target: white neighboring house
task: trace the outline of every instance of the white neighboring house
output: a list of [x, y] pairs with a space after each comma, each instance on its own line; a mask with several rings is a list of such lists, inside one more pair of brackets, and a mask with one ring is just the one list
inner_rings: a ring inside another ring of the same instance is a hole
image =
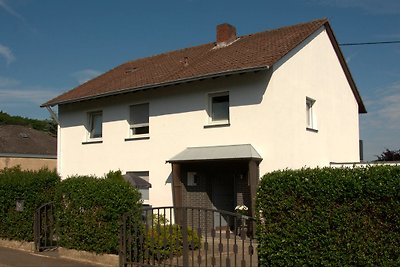
[[250, 213], [254, 215], [254, 202], [256, 186], [261, 175], [277, 169], [322, 166], [329, 166], [330, 162], [359, 162], [359, 114], [367, 112], [328, 21], [322, 19], [283, 28], [237, 37], [235, 28], [228, 24], [218, 25], [216, 42], [166, 53], [125, 63], [45, 103], [44, 107], [58, 106], [59, 121], [58, 144], [58, 170], [63, 178], [73, 175], [102, 175], [111, 170], [120, 170], [140, 182], [139, 176], [151, 184], [151, 188], [142, 187], [144, 202], [154, 206], [196, 206], [233, 211], [236, 205], [244, 204], [250, 207]]

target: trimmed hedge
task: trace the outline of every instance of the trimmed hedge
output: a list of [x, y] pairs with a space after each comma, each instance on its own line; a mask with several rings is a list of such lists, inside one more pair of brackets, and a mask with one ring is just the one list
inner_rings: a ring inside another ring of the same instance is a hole
[[258, 252], [261, 266], [400, 266], [400, 167], [392, 166], [373, 166], [375, 167], [334, 169], [330, 168], [277, 171], [266, 175], [262, 179], [257, 193], [256, 206], [260, 212], [257, 229], [257, 237], [259, 244]]
[[137, 221], [140, 221], [140, 211], [141, 207], [140, 198], [140, 193], [128, 183], [124, 181], [120, 172], [111, 172], [102, 179], [89, 176], [81, 176], [71, 177], [62, 181], [57, 189], [56, 196], [56, 206], [57, 232], [60, 238], [59, 245], [63, 247], [100, 253], [111, 253], [118, 254], [120, 220], [122, 215], [127, 212], [131, 212], [137, 216]]
[[[33, 241], [33, 234], [34, 214], [37, 208], [43, 204], [48, 202], [53, 201], [55, 189], [59, 182], [60, 178], [55, 171], [51, 171], [47, 169], [42, 169], [38, 171], [23, 171], [18, 167], [13, 168], [7, 168], [0, 171], [0, 237], [3, 238], [18, 240]], [[23, 205], [23, 209], [17, 212], [17, 201]]]

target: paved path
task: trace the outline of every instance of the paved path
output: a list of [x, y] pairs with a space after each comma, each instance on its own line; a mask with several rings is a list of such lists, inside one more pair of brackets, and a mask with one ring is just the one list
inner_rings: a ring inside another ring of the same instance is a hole
[[0, 247], [0, 267], [82, 267], [94, 267], [105, 266], [103, 265], [93, 264], [71, 260], [63, 258], [59, 258], [55, 253], [50, 252], [36, 253], [19, 250], [4, 247]]

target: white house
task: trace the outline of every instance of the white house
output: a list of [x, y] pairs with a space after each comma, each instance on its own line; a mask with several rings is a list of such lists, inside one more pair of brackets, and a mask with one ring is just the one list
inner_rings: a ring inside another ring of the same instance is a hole
[[111, 170], [121, 170], [133, 179], [141, 177], [151, 183], [151, 188], [142, 187], [144, 202], [154, 206], [181, 205], [208, 207], [232, 211], [237, 204], [247, 204], [253, 213], [255, 191], [260, 176], [273, 170], [309, 166], [329, 166], [330, 162], [359, 162], [359, 114], [367, 112], [328, 21], [323, 19], [283, 28], [237, 37], [235, 28], [228, 24], [217, 25], [217, 41], [210, 43], [127, 62], [45, 103], [44, 107], [58, 106], [59, 123], [58, 142], [58, 170], [62, 177], [78, 174], [90, 174], [101, 175]]

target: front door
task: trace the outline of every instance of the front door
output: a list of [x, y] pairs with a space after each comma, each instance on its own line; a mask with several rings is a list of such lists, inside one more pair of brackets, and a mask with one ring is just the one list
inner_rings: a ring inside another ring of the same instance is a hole
[[[232, 174], [228, 174], [219, 173], [221, 174], [216, 174], [211, 177], [212, 201], [213, 208], [219, 210], [223, 210], [233, 212], [234, 210], [234, 200], [235, 202], [234, 193], [234, 178]], [[216, 211], [214, 214], [214, 223], [215, 227], [224, 227], [230, 225], [226, 218]]]

